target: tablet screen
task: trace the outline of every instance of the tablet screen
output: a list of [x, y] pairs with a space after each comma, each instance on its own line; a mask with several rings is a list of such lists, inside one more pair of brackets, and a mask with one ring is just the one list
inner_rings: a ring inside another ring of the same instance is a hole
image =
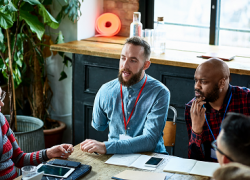
[[71, 169], [69, 168], [56, 166], [42, 165], [38, 170], [38, 172], [40, 172], [44, 171], [44, 174], [49, 174], [57, 176], [63, 176]]

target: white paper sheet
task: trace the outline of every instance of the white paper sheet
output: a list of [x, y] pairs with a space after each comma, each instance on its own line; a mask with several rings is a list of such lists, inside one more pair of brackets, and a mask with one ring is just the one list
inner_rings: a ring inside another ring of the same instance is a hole
[[170, 159], [170, 160], [163, 170], [165, 171], [172, 172], [176, 172], [180, 173], [189, 174], [192, 169], [194, 166], [196, 162], [196, 160], [189, 159], [185, 159], [176, 157], [177, 158], [174, 158]]
[[137, 159], [142, 155], [140, 154], [116, 154], [114, 155], [105, 162], [105, 163], [109, 164], [118, 165], [125, 166], [129, 166]]
[[130, 167], [133, 167], [141, 169], [152, 170], [152, 171], [156, 169], [157, 168], [149, 167], [145, 166], [145, 163], [152, 157], [147, 155], [146, 155], [142, 155], [131, 164]]
[[205, 176], [212, 177], [215, 170], [219, 168], [220, 166], [220, 164], [218, 163], [209, 162], [197, 161], [195, 165], [191, 171], [190, 174]]

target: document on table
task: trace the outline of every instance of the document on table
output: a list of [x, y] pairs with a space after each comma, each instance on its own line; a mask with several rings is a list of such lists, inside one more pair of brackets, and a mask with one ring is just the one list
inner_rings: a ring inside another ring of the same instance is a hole
[[118, 179], [135, 180], [150, 180], [155, 179], [160, 180], [164, 180], [166, 176], [166, 174], [162, 173], [148, 172], [142, 171], [138, 171], [126, 170], [112, 177], [112, 179]]
[[177, 158], [172, 158], [164, 168], [163, 170], [169, 172], [173, 172], [187, 174], [198, 175], [212, 177], [213, 173], [216, 169], [220, 167], [219, 163], [208, 162], [198, 161], [197, 160], [180, 158], [176, 157]]
[[149, 167], [145, 166], [145, 164], [151, 157], [152, 156], [137, 154], [115, 154], [104, 163], [109, 164], [118, 165], [122, 166], [133, 167], [141, 169], [151, 170], [155, 170], [157, 168]]

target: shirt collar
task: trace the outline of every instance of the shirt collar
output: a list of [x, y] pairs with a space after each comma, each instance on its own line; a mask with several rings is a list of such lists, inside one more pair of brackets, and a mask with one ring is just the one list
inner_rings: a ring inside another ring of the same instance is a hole
[[146, 75], [146, 73], [145, 73], [143, 78], [137, 83], [131, 86], [127, 87], [129, 89], [138, 90], [136, 89], [141, 89], [141, 88], [145, 81]]
[[229, 84], [228, 90], [223, 102], [223, 106], [227, 106], [229, 100], [232, 90], [232, 86]]

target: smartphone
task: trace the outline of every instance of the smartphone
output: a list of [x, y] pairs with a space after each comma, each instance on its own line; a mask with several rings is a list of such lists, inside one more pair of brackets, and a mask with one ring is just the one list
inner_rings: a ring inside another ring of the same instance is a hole
[[38, 164], [37, 170], [38, 168], [37, 172], [44, 172], [44, 175], [58, 177], [63, 178], [67, 178], [75, 169], [73, 168], [58, 166], [47, 164], [40, 164], [39, 166]]
[[145, 166], [153, 167], [157, 167], [162, 161], [164, 158], [152, 157], [145, 163]]

